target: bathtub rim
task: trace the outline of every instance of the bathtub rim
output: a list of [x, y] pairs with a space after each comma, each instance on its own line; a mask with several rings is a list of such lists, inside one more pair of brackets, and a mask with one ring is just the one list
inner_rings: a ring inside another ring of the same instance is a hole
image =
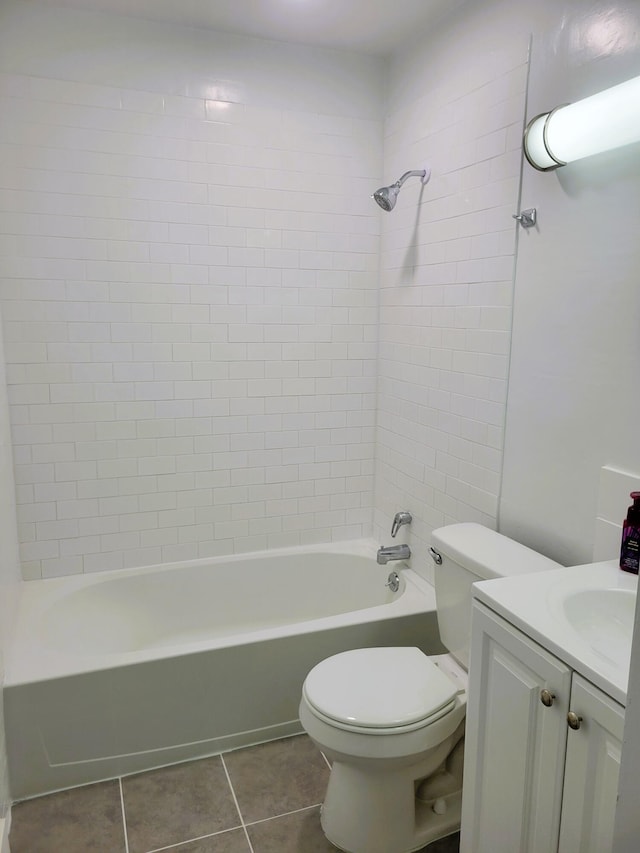
[[266, 557], [272, 558], [310, 554], [353, 554], [374, 560], [378, 544], [369, 538], [342, 542], [285, 548], [160, 564], [131, 569], [80, 574], [23, 582], [19, 594], [11, 640], [5, 658], [4, 687], [12, 687], [80, 675], [148, 662], [194, 654], [288, 636], [309, 633], [424, 612], [436, 611], [435, 591], [431, 584], [404, 562], [396, 562], [388, 569], [400, 573], [404, 587], [403, 593], [392, 602], [319, 618], [233, 634], [211, 640], [123, 652], [70, 657], [62, 652], [44, 647], [38, 632], [33, 630], [46, 610], [70, 593], [90, 585], [95, 585], [126, 576], [141, 575], [208, 565], [220, 566], [244, 561], [257, 562]]

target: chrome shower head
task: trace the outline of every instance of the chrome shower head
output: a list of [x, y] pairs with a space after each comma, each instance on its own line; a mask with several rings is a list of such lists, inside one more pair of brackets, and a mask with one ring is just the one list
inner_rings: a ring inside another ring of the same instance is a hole
[[372, 197], [381, 208], [387, 212], [391, 211], [395, 205], [400, 189], [400, 184], [396, 183], [388, 187], [382, 187], [375, 191]]
[[384, 211], [389, 212], [393, 209], [396, 203], [398, 195], [403, 184], [409, 177], [416, 176], [421, 178], [421, 184], [426, 185], [430, 179], [431, 173], [431, 169], [427, 166], [421, 170], [415, 170], [404, 173], [395, 183], [389, 186], [380, 188], [373, 193], [372, 197], [376, 202]]

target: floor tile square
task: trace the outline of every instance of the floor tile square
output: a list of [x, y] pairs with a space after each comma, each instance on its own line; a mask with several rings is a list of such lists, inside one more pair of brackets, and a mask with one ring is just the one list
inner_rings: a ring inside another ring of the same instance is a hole
[[318, 749], [305, 734], [246, 748], [225, 754], [224, 759], [244, 821], [249, 823], [315, 805], [320, 804], [324, 798], [330, 770]]
[[120, 789], [118, 781], [110, 781], [72, 789], [17, 803], [12, 806], [12, 818], [10, 844], [12, 853], [104, 853], [124, 853], [125, 846]]
[[325, 837], [320, 824], [320, 809], [316, 807], [251, 825], [247, 827], [250, 839], [255, 853], [336, 853], [337, 849]]
[[220, 756], [186, 763], [125, 777], [122, 780], [128, 840], [130, 853], [141, 853], [240, 826], [240, 821]]

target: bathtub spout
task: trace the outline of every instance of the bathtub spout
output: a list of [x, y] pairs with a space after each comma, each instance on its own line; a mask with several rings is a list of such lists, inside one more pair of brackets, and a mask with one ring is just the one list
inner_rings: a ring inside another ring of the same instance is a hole
[[411, 554], [410, 547], [404, 543], [399, 545], [389, 546], [381, 546], [377, 552], [377, 564], [386, 565], [389, 561], [406, 560], [410, 558]]

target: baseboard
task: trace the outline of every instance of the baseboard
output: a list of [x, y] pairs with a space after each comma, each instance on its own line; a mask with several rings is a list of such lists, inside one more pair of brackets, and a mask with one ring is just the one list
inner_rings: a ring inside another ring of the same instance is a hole
[[0, 819], [0, 853], [10, 853], [9, 840], [10, 818], [10, 812], [6, 819]]

